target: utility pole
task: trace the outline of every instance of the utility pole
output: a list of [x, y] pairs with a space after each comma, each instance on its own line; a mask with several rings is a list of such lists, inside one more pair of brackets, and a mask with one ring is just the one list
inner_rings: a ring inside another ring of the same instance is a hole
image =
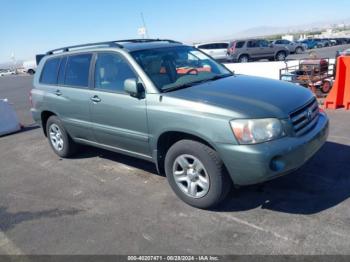
[[14, 70], [18, 69], [16, 67], [16, 61], [15, 54], [13, 51], [11, 54], [11, 59], [13, 63], [13, 70]]
[[142, 11], [141, 13], [141, 18], [144, 30], [144, 32], [147, 38], [149, 38], [149, 36], [145, 21], [144, 16]]

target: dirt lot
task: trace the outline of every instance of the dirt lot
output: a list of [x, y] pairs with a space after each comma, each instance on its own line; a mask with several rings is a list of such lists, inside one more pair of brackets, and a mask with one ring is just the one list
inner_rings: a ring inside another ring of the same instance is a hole
[[51, 150], [40, 129], [33, 125], [30, 117], [28, 96], [31, 85], [31, 76], [0, 77], [0, 98], [8, 97], [14, 104], [22, 123], [28, 127], [22, 132], [0, 138], [0, 254], [204, 254], [350, 254], [350, 112], [343, 111], [329, 112], [331, 127], [329, 140], [319, 153], [305, 166], [295, 173], [261, 185], [241, 188], [232, 192], [227, 202], [214, 211], [205, 211], [192, 208], [180, 201], [170, 189], [165, 178], [156, 174], [154, 166], [150, 163], [101, 150], [86, 147], [73, 159], [60, 159]]

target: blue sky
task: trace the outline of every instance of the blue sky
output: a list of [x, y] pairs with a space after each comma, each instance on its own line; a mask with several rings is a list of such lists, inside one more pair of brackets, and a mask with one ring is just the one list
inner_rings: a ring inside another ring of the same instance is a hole
[[306, 24], [318, 21], [324, 21], [350, 18], [350, 0], [310, 0], [306, 1], [298, 0], [259, 0], [120, 0], [0, 0], [0, 35], [0, 62], [9, 61], [13, 51], [17, 59], [31, 59], [37, 53], [41, 53], [57, 47], [94, 41], [100, 41], [138, 37], [137, 28], [143, 25], [139, 14], [143, 11], [150, 37], [170, 38], [182, 41], [190, 41], [227, 36], [253, 27], [266, 26], [285, 26]]

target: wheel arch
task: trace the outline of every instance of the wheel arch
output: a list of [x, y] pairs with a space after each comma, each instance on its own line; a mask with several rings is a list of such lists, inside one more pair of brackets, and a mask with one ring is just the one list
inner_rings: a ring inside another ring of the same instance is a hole
[[161, 174], [165, 174], [164, 166], [164, 162], [166, 154], [170, 147], [180, 140], [187, 139], [196, 141], [204, 144], [208, 146], [214, 150], [217, 151], [214, 145], [214, 143], [207, 138], [200, 135], [185, 131], [177, 131], [173, 130], [175, 131], [165, 131], [160, 135], [159, 135], [155, 145], [156, 147], [153, 158], [154, 158], [157, 168], [158, 172]]
[[41, 118], [42, 128], [45, 135], [46, 136], [47, 136], [46, 127], [47, 121], [50, 117], [54, 115], [55, 116], [56, 116], [58, 115], [53, 112], [48, 110], [45, 110], [41, 112]]
[[238, 56], [238, 61], [239, 61], [241, 57], [246, 56], [248, 57], [248, 61], [251, 57], [248, 53], [243, 53]]

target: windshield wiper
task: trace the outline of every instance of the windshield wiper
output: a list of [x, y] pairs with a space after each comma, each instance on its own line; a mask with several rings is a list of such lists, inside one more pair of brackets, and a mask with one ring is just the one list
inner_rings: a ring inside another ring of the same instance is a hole
[[186, 88], [191, 87], [198, 84], [210, 81], [213, 81], [223, 78], [225, 78], [233, 75], [231, 74], [225, 74], [221, 75], [217, 75], [213, 77], [207, 79], [203, 79], [198, 81], [191, 82], [176, 86], [167, 88], [168, 89], [163, 90], [163, 92], [170, 92], [172, 91]]
[[212, 81], [228, 77], [233, 76], [233, 74], [225, 74], [221, 75], [216, 75], [213, 77], [205, 80], [208, 81]]
[[169, 92], [177, 90], [186, 88], [191, 87], [197, 84], [199, 84], [203, 82], [203, 80], [199, 81], [197, 81], [184, 84], [180, 85], [167, 88], [161, 91], [164, 92]]

